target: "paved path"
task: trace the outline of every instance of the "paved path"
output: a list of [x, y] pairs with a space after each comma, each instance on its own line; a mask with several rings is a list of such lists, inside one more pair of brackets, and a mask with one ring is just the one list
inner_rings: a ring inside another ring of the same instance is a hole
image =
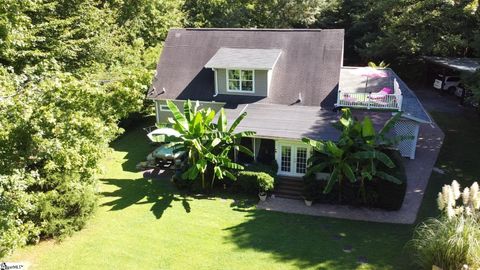
[[[279, 198], [270, 198], [264, 202], [260, 202], [257, 207], [259, 208], [273, 211], [339, 218], [386, 223], [411, 224], [415, 222], [428, 182], [439, 153], [444, 137], [443, 133], [435, 123], [431, 125], [422, 125], [420, 131], [415, 160], [404, 159], [407, 181], [407, 188], [405, 198], [401, 209], [397, 211], [390, 211], [341, 205], [319, 204], [315, 204], [310, 207], [305, 206], [304, 201]], [[434, 100], [430, 100], [429, 107], [436, 107], [445, 101], [439, 99]], [[432, 93], [423, 96], [428, 99], [432, 97]], [[457, 108], [449, 108], [459, 110], [457, 106], [453, 105]], [[446, 102], [451, 106], [454, 104]], [[422, 95], [418, 95], [422, 98]]]

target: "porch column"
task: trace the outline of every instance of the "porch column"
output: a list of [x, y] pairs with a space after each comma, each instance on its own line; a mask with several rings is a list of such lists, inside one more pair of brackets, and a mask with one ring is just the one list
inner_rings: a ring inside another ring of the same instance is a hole
[[257, 159], [256, 155], [257, 157], [256, 148], [256, 140], [254, 136], [252, 139], [252, 143], [253, 155], [254, 155], [253, 158], [255, 163], [257, 161], [256, 157]]

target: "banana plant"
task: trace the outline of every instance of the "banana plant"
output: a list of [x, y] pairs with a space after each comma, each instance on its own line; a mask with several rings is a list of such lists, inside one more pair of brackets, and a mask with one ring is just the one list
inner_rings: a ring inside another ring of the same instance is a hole
[[380, 131], [377, 133], [370, 118], [366, 117], [361, 121], [356, 120], [348, 108], [342, 110], [342, 115], [339, 120], [334, 126], [341, 131], [340, 139], [336, 142], [328, 141], [317, 141], [307, 138], [302, 138], [303, 142], [311, 146], [320, 155], [313, 155], [309, 160], [310, 165], [307, 171], [307, 176], [311, 175], [318, 172], [323, 172], [327, 170], [331, 172], [326, 186], [323, 192], [328, 194], [336, 182], [339, 186], [339, 196], [341, 199], [341, 188], [343, 180], [347, 178], [351, 182], [355, 182], [360, 181], [360, 190], [364, 203], [366, 200], [365, 181], [372, 180], [376, 177], [395, 183], [400, 184], [400, 180], [384, 171], [380, 170], [380, 164], [388, 168], [394, 168], [395, 164], [384, 151], [392, 147], [397, 143], [406, 138], [395, 136], [389, 136], [389, 133], [402, 114], [398, 113], [388, 120]]
[[[345, 144], [337, 144], [331, 141], [318, 141], [307, 138], [303, 138], [302, 141], [312, 147], [317, 152], [323, 155], [322, 157], [316, 156], [315, 155], [310, 158], [309, 164], [314, 164], [308, 168], [306, 176], [312, 175], [318, 172], [323, 172], [328, 169], [331, 172], [326, 185], [323, 191], [323, 194], [330, 193], [333, 187], [337, 182], [340, 188], [344, 179], [348, 179], [351, 182], [356, 182], [356, 176], [354, 172], [355, 164], [350, 149], [351, 145]], [[339, 191], [339, 200], [341, 200], [341, 188]]]
[[391, 65], [389, 64], [388, 64], [383, 61], [381, 61], [378, 65], [374, 62], [370, 61], [372, 62], [368, 62], [368, 66], [375, 69], [380, 68], [387, 68]]
[[187, 179], [195, 180], [200, 176], [202, 188], [207, 188], [205, 176], [209, 173], [213, 176], [209, 184], [212, 188], [216, 178], [221, 180], [226, 177], [235, 180], [236, 178], [232, 171], [235, 170], [242, 170], [243, 166], [232, 161], [229, 155], [234, 149], [252, 156], [254, 155], [250, 150], [240, 144], [240, 138], [247, 136], [252, 136], [256, 133], [249, 131], [235, 133], [235, 129], [246, 116], [246, 112], [241, 115], [228, 127], [225, 113], [222, 107], [219, 113], [217, 122], [214, 121], [217, 113], [210, 108], [204, 108], [200, 109], [200, 105], [198, 101], [194, 104], [189, 100], [184, 102], [183, 114], [179, 109], [172, 101], [167, 100], [167, 104], [173, 116], [168, 119], [173, 128], [179, 132], [180, 136], [176, 138], [168, 138], [172, 142], [170, 147], [175, 147], [176, 151], [184, 151], [187, 155], [188, 168], [181, 176]]

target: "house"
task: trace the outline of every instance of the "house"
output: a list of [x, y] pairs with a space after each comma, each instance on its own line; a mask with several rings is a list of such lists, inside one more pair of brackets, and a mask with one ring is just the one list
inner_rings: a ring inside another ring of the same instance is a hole
[[[359, 68], [343, 66], [344, 30], [334, 29], [172, 29], [167, 36], [152, 87], [146, 96], [155, 102], [157, 122], [166, 122], [170, 114], [165, 101], [171, 100], [180, 105], [186, 100], [199, 100], [202, 106], [209, 106], [215, 109], [225, 108], [227, 117], [231, 121], [244, 111], [249, 114], [236, 129], [256, 131], [256, 136], [242, 142], [253, 150], [256, 161], [269, 162], [276, 161], [279, 166], [278, 175], [298, 177], [305, 173], [311, 149], [301, 142], [302, 137], [326, 140], [336, 140], [340, 134], [332, 125], [341, 116], [337, 107], [351, 107], [357, 116], [370, 116], [378, 128], [396, 112], [403, 111], [402, 120], [395, 126], [395, 132], [400, 135], [412, 135], [414, 139], [401, 142], [399, 148], [403, 156], [414, 159], [418, 133], [421, 125], [432, 123], [430, 118], [415, 95], [401, 79], [390, 69], [381, 70], [386, 76], [375, 78], [368, 78], [359, 73]], [[392, 90], [378, 95], [382, 89]], [[373, 93], [377, 93], [377, 98], [373, 98]], [[247, 158], [239, 155], [239, 159]]]

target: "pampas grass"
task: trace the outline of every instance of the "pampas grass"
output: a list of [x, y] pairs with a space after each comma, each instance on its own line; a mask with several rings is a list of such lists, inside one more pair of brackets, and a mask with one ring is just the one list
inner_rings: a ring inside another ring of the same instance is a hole
[[415, 263], [425, 269], [431, 269], [435, 265], [445, 270], [455, 270], [462, 269], [463, 265], [468, 265], [470, 269], [480, 269], [480, 224], [475, 218], [452, 218], [443, 217], [439, 219], [432, 218], [420, 224], [415, 230], [414, 237], [409, 243]]

